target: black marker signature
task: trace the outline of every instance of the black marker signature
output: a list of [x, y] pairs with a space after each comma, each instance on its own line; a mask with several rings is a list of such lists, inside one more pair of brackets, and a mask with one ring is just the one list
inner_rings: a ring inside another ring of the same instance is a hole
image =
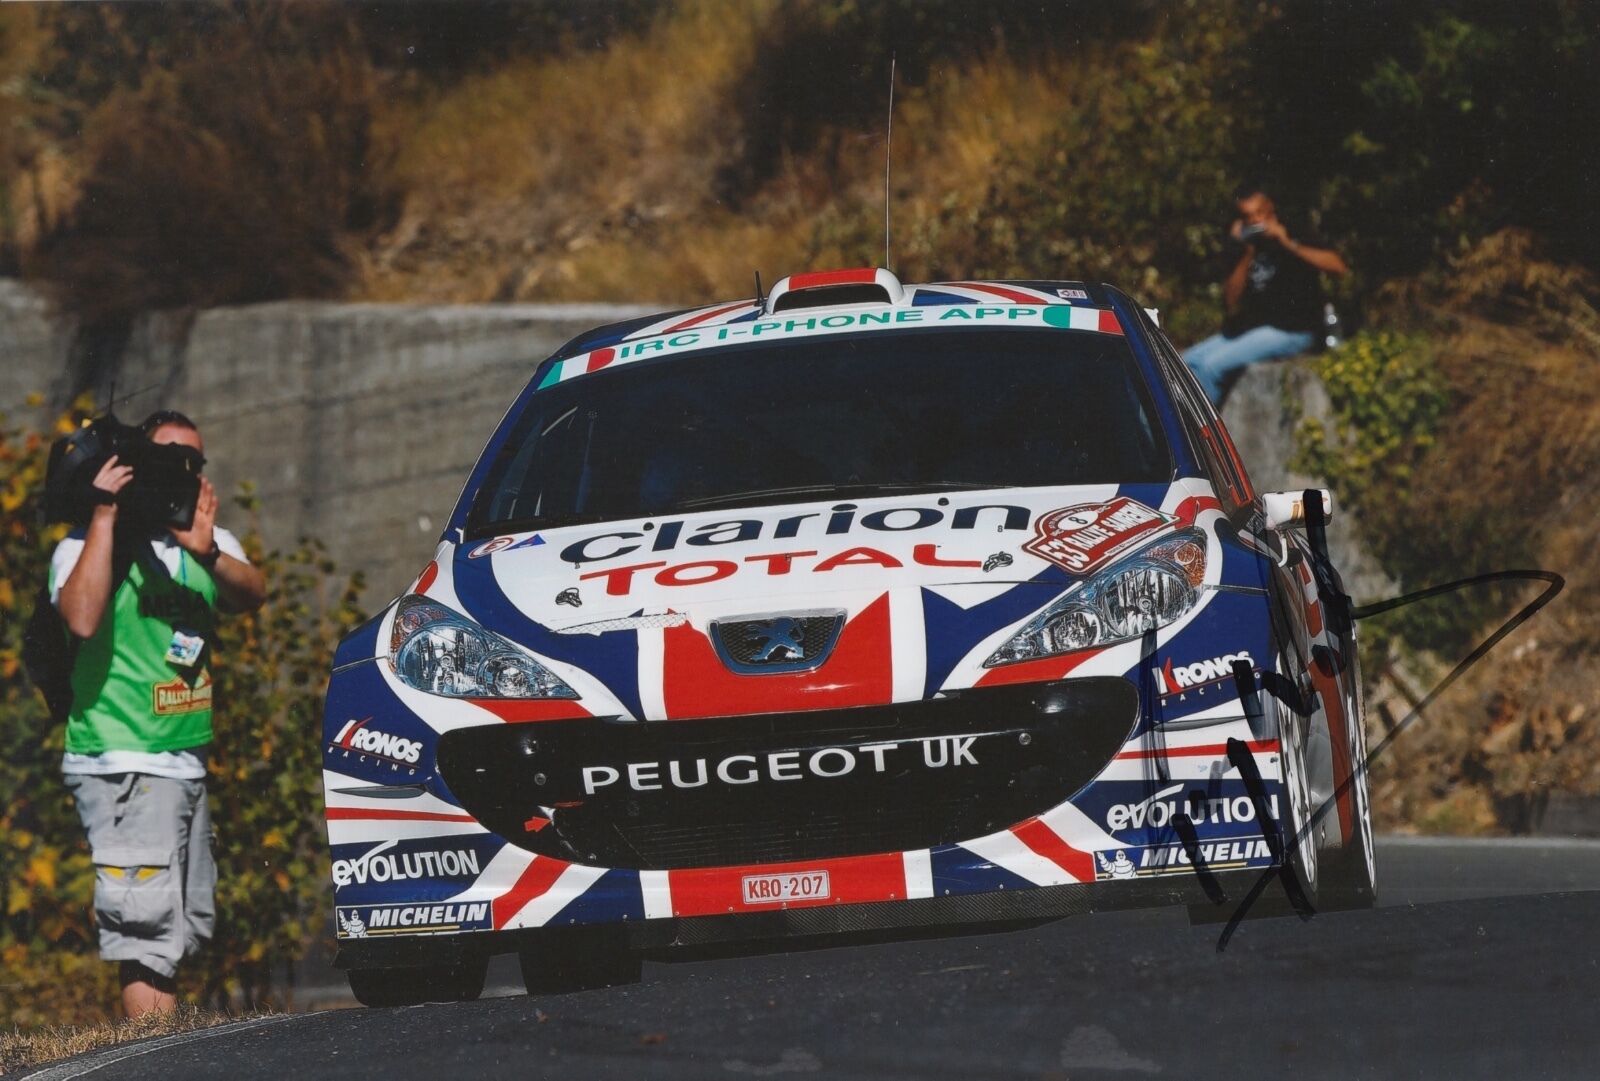
[[[1247, 913], [1275, 876], [1281, 878], [1291, 904], [1303, 921], [1315, 914], [1286, 855], [1290, 844], [1300, 844], [1352, 785], [1430, 705], [1495, 646], [1545, 606], [1565, 587], [1564, 577], [1551, 571], [1529, 569], [1491, 572], [1449, 582], [1359, 607], [1351, 605], [1350, 598], [1330, 585], [1336, 580], [1332, 573], [1316, 573], [1320, 600], [1337, 637], [1347, 634], [1353, 622], [1473, 586], [1504, 581], [1543, 581], [1547, 587], [1494, 631], [1451, 669], [1367, 754], [1325, 801], [1315, 808], [1293, 838], [1284, 839], [1276, 819], [1269, 815], [1266, 788], [1252, 754], [1243, 742], [1230, 738], [1227, 751], [1249, 794], [1273, 861], [1243, 898], [1219, 937], [1216, 950], [1223, 951]], [[1319, 492], [1310, 489], [1304, 493], [1308, 522], [1307, 533], [1318, 569], [1331, 568], [1326, 549], [1326, 519]], [[1235, 687], [1247, 716], [1260, 707], [1251, 666], [1237, 661], [1234, 670]], [[1272, 686], [1267, 689], [1302, 717], [1309, 714], [1310, 704], [1297, 693], [1278, 695]], [[1216, 902], [1215, 887], [1202, 865], [1194, 863], [1209, 896]]]

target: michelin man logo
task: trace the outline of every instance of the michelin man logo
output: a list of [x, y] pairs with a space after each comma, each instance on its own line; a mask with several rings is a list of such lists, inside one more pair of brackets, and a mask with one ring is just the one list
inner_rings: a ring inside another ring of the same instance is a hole
[[1096, 853], [1102, 872], [1107, 876], [1113, 879], [1131, 879], [1136, 877], [1136, 869], [1134, 864], [1128, 859], [1125, 850], [1117, 850], [1114, 860], [1108, 860], [1103, 853]]
[[362, 938], [367, 937], [366, 927], [360, 916], [359, 910], [351, 909], [348, 918], [342, 910], [337, 913], [338, 918], [344, 937], [355, 938]]

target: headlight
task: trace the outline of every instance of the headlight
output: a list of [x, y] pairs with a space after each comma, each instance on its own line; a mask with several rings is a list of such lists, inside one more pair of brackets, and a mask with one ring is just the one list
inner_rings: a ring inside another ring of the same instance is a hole
[[416, 689], [446, 697], [524, 699], [549, 698], [572, 699], [580, 697], [570, 686], [513, 644], [446, 607], [415, 594], [400, 601], [393, 623], [389, 663], [401, 681]]
[[1196, 604], [1205, 574], [1205, 537], [1197, 531], [1186, 531], [1149, 547], [1084, 581], [1040, 614], [983, 663], [988, 668], [1130, 640], [1175, 622]]

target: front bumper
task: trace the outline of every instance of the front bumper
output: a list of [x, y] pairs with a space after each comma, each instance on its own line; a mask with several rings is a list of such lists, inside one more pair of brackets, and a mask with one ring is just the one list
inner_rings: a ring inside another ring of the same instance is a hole
[[[1247, 741], [1266, 780], [1275, 818], [1280, 773], [1276, 742], [1257, 738], [1244, 718], [1216, 714], [1213, 724], [1157, 735], [1142, 718], [1135, 686], [1119, 677], [988, 688], [912, 705], [697, 721], [617, 724], [594, 719], [458, 728], [439, 738], [436, 773], [415, 785], [361, 789], [329, 770], [329, 811], [342, 967], [385, 967], [518, 950], [534, 939], [588, 938], [643, 951], [825, 937], [922, 935], [953, 926], [994, 927], [1106, 909], [1209, 902], [1174, 819], [1193, 821], [1206, 873], [1231, 900], [1240, 897], [1272, 859], [1251, 802], [1226, 755], [1229, 737]], [[663, 761], [729, 760], [767, 775], [759, 782], [722, 784], [669, 785]], [[854, 755], [858, 768], [838, 775], [805, 775], [803, 762], [825, 749], [832, 764]], [[867, 747], [901, 748], [873, 756]]]

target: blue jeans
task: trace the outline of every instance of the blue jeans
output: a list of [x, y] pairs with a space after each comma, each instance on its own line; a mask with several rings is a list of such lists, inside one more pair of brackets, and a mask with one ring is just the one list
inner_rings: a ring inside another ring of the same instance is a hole
[[1211, 336], [1190, 347], [1183, 355], [1184, 360], [1195, 374], [1213, 404], [1220, 404], [1221, 384], [1224, 376], [1231, 371], [1262, 361], [1284, 357], [1309, 351], [1314, 343], [1314, 334], [1307, 332], [1293, 332], [1266, 325], [1256, 327], [1234, 338], [1227, 338], [1220, 334]]

